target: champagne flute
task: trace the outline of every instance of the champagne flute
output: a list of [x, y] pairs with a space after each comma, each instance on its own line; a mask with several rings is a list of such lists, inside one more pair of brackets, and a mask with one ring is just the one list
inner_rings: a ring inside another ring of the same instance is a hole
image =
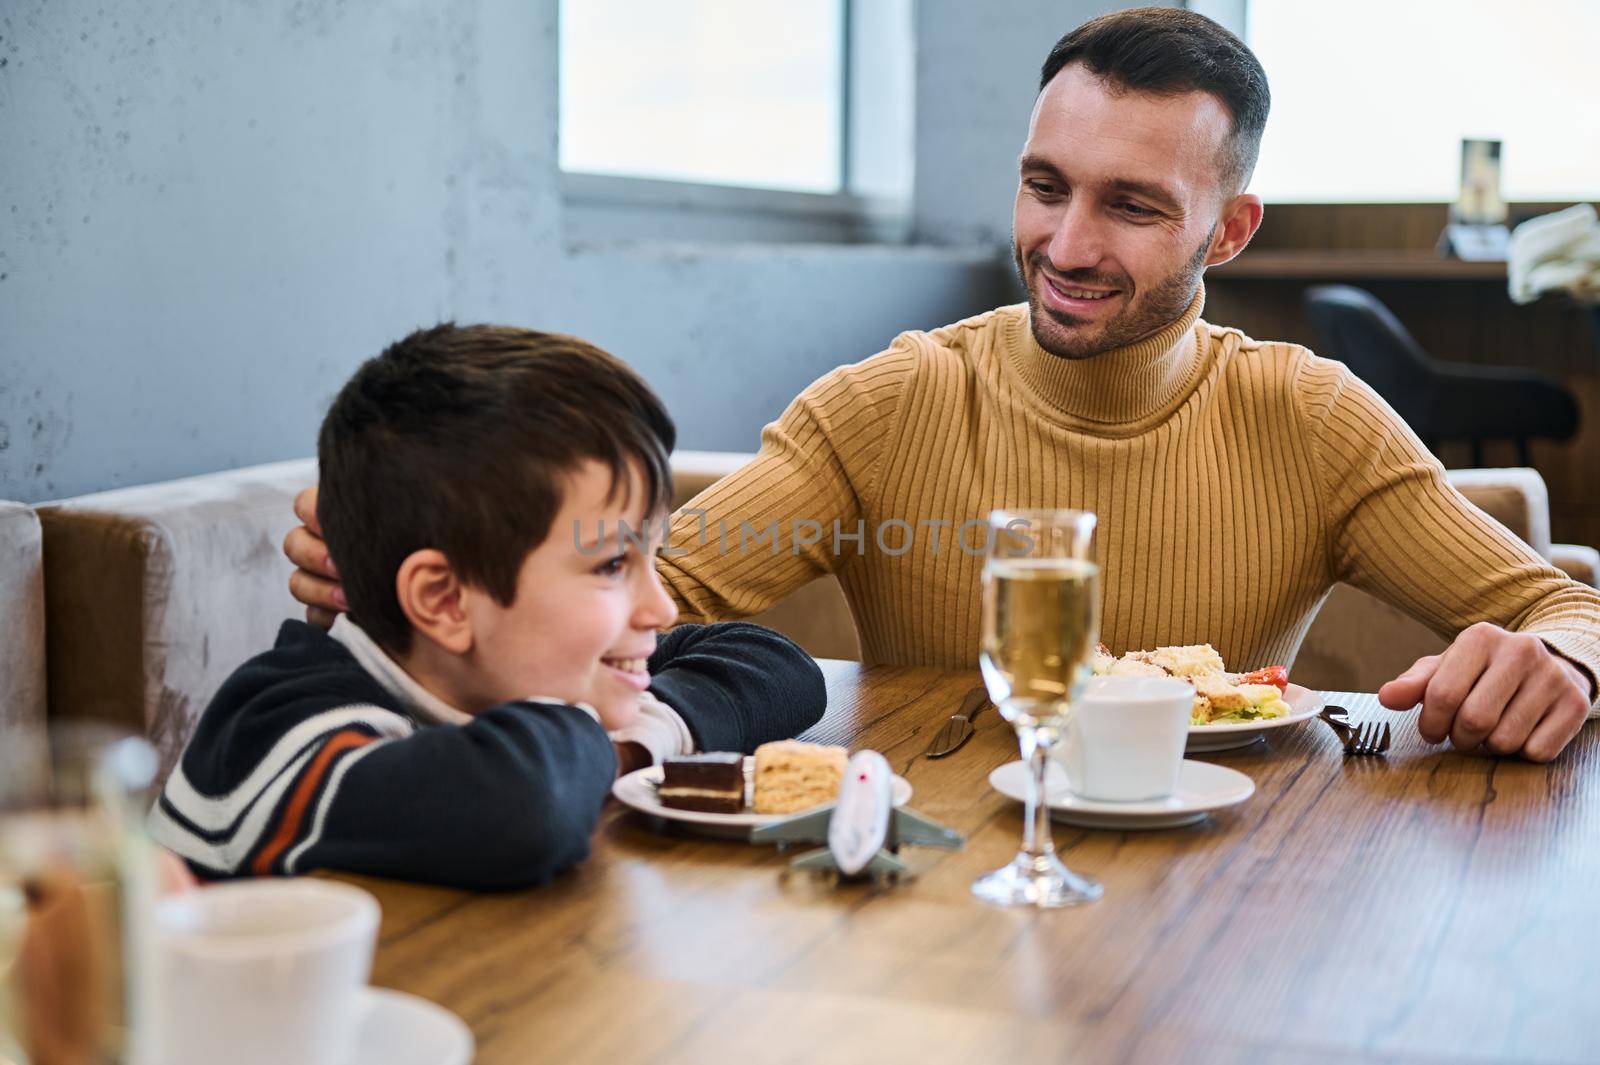
[[69, 720], [38, 729], [17, 728], [0, 747], [0, 1061], [119, 1063], [139, 1060], [147, 983], [143, 971], [146, 929], [143, 917], [153, 904], [154, 866], [141, 828], [157, 766], [157, 755], [144, 741], [109, 726]]
[[1054, 852], [1045, 785], [1051, 750], [1063, 734], [1073, 704], [1091, 673], [1090, 663], [1099, 628], [1099, 572], [1092, 553], [1096, 515], [1079, 510], [996, 510], [989, 515], [983, 584], [980, 668], [991, 699], [1017, 732], [1022, 755], [1030, 769], [1022, 849], [1010, 863], [973, 881], [973, 894], [996, 905], [1054, 908], [1094, 901], [1103, 894], [1099, 882], [1066, 869]]

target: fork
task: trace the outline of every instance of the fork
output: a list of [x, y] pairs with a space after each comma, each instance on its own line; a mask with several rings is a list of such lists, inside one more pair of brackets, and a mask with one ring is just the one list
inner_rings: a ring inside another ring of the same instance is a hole
[[1387, 722], [1377, 722], [1369, 721], [1359, 727], [1345, 749], [1347, 754], [1358, 756], [1381, 755], [1389, 749], [1391, 741], [1391, 729]]
[[1335, 732], [1342, 746], [1347, 750], [1353, 738], [1354, 731], [1348, 719], [1348, 712], [1345, 708], [1335, 705], [1329, 705], [1319, 712], [1318, 717], [1330, 726]]
[[943, 757], [956, 752], [974, 733], [972, 721], [988, 702], [986, 689], [981, 685], [973, 689], [966, 695], [960, 708], [944, 725], [929, 744], [925, 754], [930, 759]]
[[1340, 738], [1345, 754], [1356, 756], [1380, 755], [1388, 750], [1391, 742], [1391, 731], [1388, 723], [1368, 722], [1357, 725], [1348, 720], [1348, 711], [1343, 707], [1329, 705], [1318, 716], [1333, 728]]

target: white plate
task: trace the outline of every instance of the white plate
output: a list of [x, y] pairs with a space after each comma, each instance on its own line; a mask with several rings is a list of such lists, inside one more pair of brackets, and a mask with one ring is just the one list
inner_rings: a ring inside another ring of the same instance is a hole
[[366, 1008], [355, 1050], [348, 1065], [470, 1065], [475, 1049], [474, 1037], [463, 1021], [453, 1013], [432, 1002], [414, 995], [390, 989], [370, 987], [363, 990]]
[[[683, 823], [707, 834], [737, 837], [747, 837], [751, 828], [779, 821], [794, 814], [760, 814], [749, 811], [733, 814], [726, 814], [678, 809], [663, 805], [657, 796], [656, 787], [662, 779], [663, 771], [659, 765], [644, 768], [625, 775], [614, 782], [611, 792], [620, 802], [643, 813]], [[905, 805], [913, 794], [910, 782], [895, 774], [892, 779], [893, 802], [896, 807]], [[746, 780], [746, 807], [751, 803], [753, 758], [747, 755], [744, 764]]]
[[1271, 730], [1297, 724], [1316, 716], [1325, 706], [1321, 694], [1290, 682], [1285, 690], [1283, 698], [1291, 707], [1289, 715], [1272, 719], [1190, 726], [1186, 750], [1191, 753], [1225, 750], [1246, 746], [1262, 738], [1264, 733]]
[[[1204, 818], [1209, 811], [1241, 803], [1252, 795], [1256, 787], [1250, 777], [1233, 769], [1187, 758], [1181, 765], [1177, 792], [1165, 798], [1136, 802], [1111, 802], [1088, 799], [1073, 794], [1068, 788], [1065, 771], [1053, 761], [1047, 769], [1046, 798], [1054, 820], [1084, 827], [1124, 830], [1168, 828], [1194, 823]], [[1025, 801], [1028, 767], [1020, 759], [995, 769], [989, 776], [989, 785], [1002, 794], [1019, 802]]]

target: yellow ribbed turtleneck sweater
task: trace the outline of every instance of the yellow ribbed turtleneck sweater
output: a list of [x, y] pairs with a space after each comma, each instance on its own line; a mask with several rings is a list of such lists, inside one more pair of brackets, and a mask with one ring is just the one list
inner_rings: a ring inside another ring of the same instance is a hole
[[[1555, 649], [1600, 675], [1600, 593], [1568, 579], [1462, 498], [1445, 480], [1441, 466], [1390, 408], [1343, 366], [1290, 343], [1260, 342], [1199, 320], [1203, 288], [1180, 320], [1136, 344], [1077, 361], [1052, 356], [1034, 341], [1026, 305], [1005, 307], [935, 331], [903, 333], [887, 351], [815, 381], [765, 432], [757, 459], [691, 502], [707, 515], [680, 514], [661, 568], [686, 620], [726, 619], [760, 611], [824, 572], [838, 575], [854, 613], [866, 662], [971, 667], [978, 659], [982, 557], [954, 543], [963, 523], [1003, 507], [1082, 508], [1096, 512], [1103, 587], [1102, 640], [1115, 651], [1209, 641], [1237, 668], [1290, 662], [1324, 595], [1339, 580], [1364, 588], [1450, 634], [1482, 619], [1541, 635]], [[779, 553], [754, 535], [780, 523]], [[984, 533], [974, 525], [966, 541], [980, 552]]]

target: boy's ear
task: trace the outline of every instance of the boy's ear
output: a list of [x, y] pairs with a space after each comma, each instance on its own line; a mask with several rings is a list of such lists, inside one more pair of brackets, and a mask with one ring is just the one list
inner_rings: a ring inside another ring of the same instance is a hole
[[416, 550], [402, 562], [396, 577], [396, 594], [402, 610], [415, 630], [444, 649], [456, 654], [465, 654], [473, 648], [473, 632], [464, 601], [465, 588], [453, 570], [446, 555], [436, 548]]

